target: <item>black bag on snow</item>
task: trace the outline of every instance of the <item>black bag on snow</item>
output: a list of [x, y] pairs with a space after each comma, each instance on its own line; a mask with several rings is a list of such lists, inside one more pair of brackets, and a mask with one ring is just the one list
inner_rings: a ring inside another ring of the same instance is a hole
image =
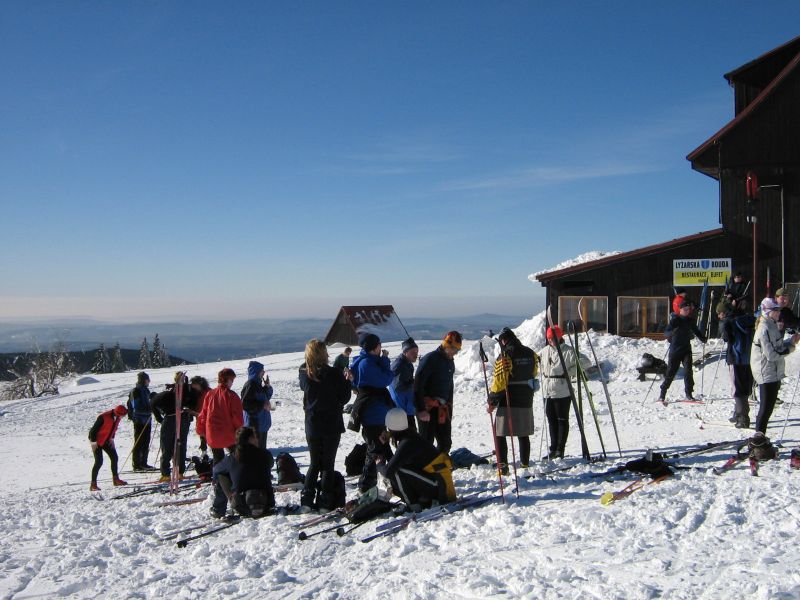
[[352, 523], [360, 523], [366, 521], [393, 510], [394, 506], [390, 502], [379, 499], [376, 499], [356, 505], [354, 509], [348, 514], [347, 518]]
[[195, 468], [196, 473], [201, 480], [210, 480], [212, 476], [213, 463], [210, 457], [206, 455], [201, 458], [196, 456], [191, 456], [191, 461]]
[[754, 458], [759, 461], [775, 459], [777, 456], [777, 452], [775, 448], [771, 443], [770, 439], [766, 437], [763, 433], [758, 432], [748, 441], [749, 457]]
[[[324, 474], [317, 483], [317, 497], [316, 506], [330, 509], [341, 508], [345, 506], [346, 502], [346, 487], [344, 478], [340, 472], [334, 471], [332, 477], [332, 482], [327, 482]], [[324, 492], [325, 488], [330, 491]]]
[[450, 453], [450, 458], [454, 469], [464, 468], [468, 468], [474, 465], [482, 465], [489, 464], [488, 459], [480, 457], [469, 450], [469, 449], [462, 447]]
[[277, 485], [285, 485], [304, 482], [304, 478], [294, 458], [288, 453], [279, 453], [276, 460], [277, 480]]
[[367, 446], [364, 442], [360, 444], [356, 444], [349, 454], [345, 457], [345, 469], [347, 476], [353, 476], [362, 474], [367, 453]]
[[654, 479], [665, 476], [670, 476], [674, 475], [674, 471], [670, 467], [664, 460], [662, 454], [653, 452], [649, 461], [647, 457], [627, 462], [624, 467], [627, 471], [649, 475]]

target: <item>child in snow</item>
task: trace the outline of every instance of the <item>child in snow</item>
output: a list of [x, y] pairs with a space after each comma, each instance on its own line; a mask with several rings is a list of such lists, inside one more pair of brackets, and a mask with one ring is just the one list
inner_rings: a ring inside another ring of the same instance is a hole
[[103, 462], [103, 451], [107, 454], [111, 461], [111, 469], [114, 486], [123, 486], [128, 484], [119, 478], [118, 471], [118, 457], [115, 447], [114, 438], [121, 419], [128, 413], [126, 406], [118, 405], [114, 409], [101, 413], [90, 430], [88, 436], [94, 457], [94, 463], [91, 474], [90, 491], [100, 491], [96, 481]]

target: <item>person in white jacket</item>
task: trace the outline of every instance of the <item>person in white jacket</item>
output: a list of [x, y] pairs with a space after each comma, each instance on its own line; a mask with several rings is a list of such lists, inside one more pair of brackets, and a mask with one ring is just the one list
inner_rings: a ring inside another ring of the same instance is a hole
[[750, 364], [755, 382], [759, 385], [759, 392], [760, 404], [755, 429], [765, 434], [767, 426], [775, 405], [782, 380], [785, 374], [785, 356], [794, 350], [795, 346], [800, 339], [800, 334], [795, 334], [788, 340], [784, 340], [783, 332], [778, 324], [781, 312], [781, 306], [767, 297], [762, 303], [762, 316], [755, 333], [750, 359]]
[[548, 345], [540, 353], [540, 365], [542, 377], [542, 393], [545, 399], [545, 410], [550, 436], [550, 444], [549, 453], [545, 458], [563, 458], [569, 431], [569, 420], [571, 399], [567, 382], [556, 348], [557, 343], [560, 347], [570, 377], [573, 381], [577, 375], [576, 355], [573, 348], [564, 342], [562, 329], [557, 326], [547, 328], [546, 335]]

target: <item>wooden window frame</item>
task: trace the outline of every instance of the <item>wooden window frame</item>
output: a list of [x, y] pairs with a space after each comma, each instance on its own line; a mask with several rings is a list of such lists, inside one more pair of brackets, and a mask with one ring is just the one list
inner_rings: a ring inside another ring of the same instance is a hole
[[663, 333], [648, 333], [645, 331], [647, 322], [647, 302], [643, 302], [642, 321], [642, 331], [641, 335], [635, 336], [628, 333], [624, 333], [620, 330], [622, 322], [621, 305], [621, 300], [637, 300], [641, 301], [658, 300], [662, 300], [666, 302], [668, 314], [671, 313], [671, 302], [669, 296], [646, 296], [627, 295], [623, 296], [617, 296], [617, 335], [624, 337], [639, 338], [646, 338], [660, 340], [665, 339]]
[[[605, 317], [605, 328], [602, 330], [594, 330], [600, 333], [609, 333], [609, 296], [599, 295], [560, 295], [558, 298], [558, 317], [559, 325], [565, 333], [567, 330], [567, 322], [563, 321], [562, 299], [578, 300], [582, 299], [587, 300], [605, 300], [606, 304]], [[578, 312], [581, 320], [581, 328], [578, 332], [584, 332], [584, 324], [588, 323], [587, 314]]]

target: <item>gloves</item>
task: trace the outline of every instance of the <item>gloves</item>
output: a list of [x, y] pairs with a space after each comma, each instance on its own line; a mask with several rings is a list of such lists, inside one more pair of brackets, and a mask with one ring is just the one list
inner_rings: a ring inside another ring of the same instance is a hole
[[89, 443], [93, 452], [96, 452], [98, 448], [98, 445], [96, 441], [93, 441]]

